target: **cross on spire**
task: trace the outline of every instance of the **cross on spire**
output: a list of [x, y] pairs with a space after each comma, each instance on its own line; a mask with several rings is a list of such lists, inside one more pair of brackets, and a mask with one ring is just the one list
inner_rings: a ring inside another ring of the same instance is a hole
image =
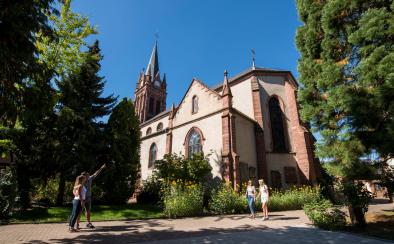
[[252, 68], [253, 70], [256, 69], [255, 62], [255, 50], [253, 49], [251, 49], [252, 57]]

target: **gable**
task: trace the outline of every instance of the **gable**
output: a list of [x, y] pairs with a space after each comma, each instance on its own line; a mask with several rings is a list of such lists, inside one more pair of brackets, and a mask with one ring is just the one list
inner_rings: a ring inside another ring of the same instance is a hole
[[[205, 116], [214, 112], [221, 109], [222, 105], [221, 96], [215, 92], [210, 89], [200, 81], [194, 78], [190, 86], [182, 100], [177, 108], [175, 116], [173, 120], [173, 126], [179, 125], [192, 120]], [[197, 97], [198, 105], [198, 111], [195, 113], [192, 112], [192, 100], [195, 95]]]

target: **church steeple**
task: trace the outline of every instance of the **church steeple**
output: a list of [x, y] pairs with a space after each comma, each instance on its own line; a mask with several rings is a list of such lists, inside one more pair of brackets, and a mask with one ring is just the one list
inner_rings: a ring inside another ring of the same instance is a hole
[[158, 51], [158, 45], [156, 41], [152, 51], [146, 71], [142, 72], [139, 77], [136, 88], [135, 93], [135, 101], [136, 111], [140, 119], [141, 124], [142, 123], [149, 119], [154, 117], [158, 114], [162, 112], [166, 109], [166, 77], [164, 76], [162, 81], [159, 70]]
[[149, 62], [147, 66], [146, 72], [145, 75], [149, 75], [153, 78], [152, 79], [156, 77], [156, 76], [159, 72], [158, 52], [157, 49], [157, 42], [156, 40], [155, 44], [154, 48], [153, 48]]

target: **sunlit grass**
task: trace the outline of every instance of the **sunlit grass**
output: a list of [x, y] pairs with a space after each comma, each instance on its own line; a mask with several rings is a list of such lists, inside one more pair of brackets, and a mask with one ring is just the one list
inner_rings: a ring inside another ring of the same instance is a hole
[[[106, 205], [92, 206], [92, 213], [91, 220], [94, 221], [125, 220], [128, 219], [140, 219], [159, 218], [163, 217], [162, 211], [159, 207], [155, 206], [148, 205], [130, 204], [132, 205]], [[50, 207], [52, 208], [37, 207], [21, 212], [14, 214], [9, 222], [13, 223], [37, 223], [60, 222], [67, 222], [71, 212], [71, 206], [69, 207]], [[84, 221], [86, 217], [82, 216], [82, 221]]]

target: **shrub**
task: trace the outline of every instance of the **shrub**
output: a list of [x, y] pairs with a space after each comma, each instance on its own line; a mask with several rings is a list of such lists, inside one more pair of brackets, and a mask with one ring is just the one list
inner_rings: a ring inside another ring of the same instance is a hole
[[198, 154], [193, 155], [193, 157], [189, 158], [185, 158], [184, 156], [175, 154], [170, 155], [166, 154], [163, 159], [155, 162], [156, 168], [155, 174], [158, 178], [163, 179], [166, 184], [170, 184], [171, 182], [180, 180], [181, 182], [185, 182], [192, 181], [199, 184], [205, 182], [206, 178], [210, 173], [212, 169], [208, 159], [209, 154], [205, 156]]
[[345, 213], [334, 207], [331, 202], [325, 199], [319, 199], [304, 205], [304, 211], [307, 216], [312, 222], [316, 226], [323, 229], [332, 230], [338, 230], [343, 228], [346, 224]]
[[[58, 192], [59, 182], [59, 176], [49, 178], [46, 183], [39, 179], [32, 180], [32, 192], [31, 190], [32, 201], [36, 204], [43, 206], [55, 206]], [[63, 196], [64, 202], [71, 202], [73, 197], [72, 191], [74, 182], [66, 181], [65, 183], [64, 198]]]
[[[281, 191], [277, 190], [270, 190], [270, 197], [268, 203], [268, 207], [269, 211], [279, 211], [294, 210], [298, 210], [302, 209], [305, 204], [313, 201], [320, 198], [320, 187], [318, 186], [313, 187], [307, 186], [303, 186], [299, 187], [294, 187], [290, 189]], [[256, 202], [256, 209], [261, 209], [261, 199], [257, 197]]]
[[180, 182], [173, 182], [164, 192], [164, 201], [163, 199], [164, 206], [164, 212], [169, 218], [173, 217], [174, 218], [178, 217], [195, 216], [203, 214], [203, 190], [201, 186], [193, 183], [189, 183], [177, 184]]
[[144, 182], [138, 195], [137, 196], [137, 202], [143, 204], [151, 204], [153, 205], [160, 204], [162, 200], [162, 185], [159, 180], [155, 177], [154, 176], [149, 178], [146, 182]]
[[0, 221], [2, 222], [6, 222], [12, 213], [13, 206], [15, 202], [16, 192], [16, 184], [13, 172], [12, 171], [8, 166], [6, 169], [1, 169], [0, 172]]
[[244, 195], [237, 192], [228, 184], [222, 184], [216, 189], [212, 191], [211, 200], [209, 206], [210, 211], [215, 214], [229, 214], [242, 213], [246, 211], [247, 205], [247, 201]]

